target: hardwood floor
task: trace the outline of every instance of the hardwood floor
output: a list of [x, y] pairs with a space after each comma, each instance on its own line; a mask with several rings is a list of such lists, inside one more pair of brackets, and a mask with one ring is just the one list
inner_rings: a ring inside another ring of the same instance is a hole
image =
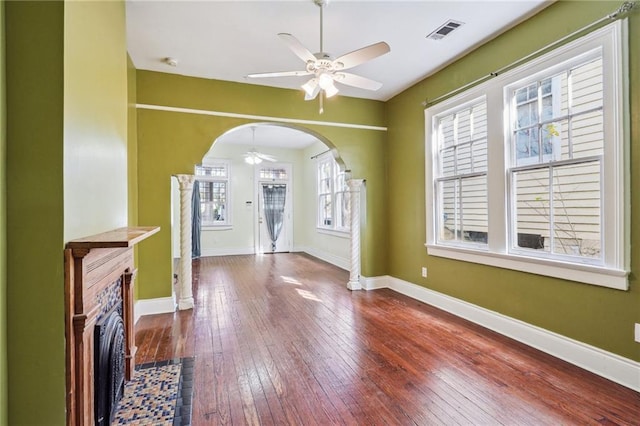
[[349, 273], [303, 254], [278, 254], [274, 255], [213, 257], [194, 261], [194, 310], [143, 317], [136, 326], [137, 363], [187, 356], [196, 356], [193, 404], [193, 425], [241, 424], [296, 425], [356, 424], [361, 425], [497, 425], [640, 424], [640, 394], [469, 322], [389, 290], [351, 292], [345, 288]]

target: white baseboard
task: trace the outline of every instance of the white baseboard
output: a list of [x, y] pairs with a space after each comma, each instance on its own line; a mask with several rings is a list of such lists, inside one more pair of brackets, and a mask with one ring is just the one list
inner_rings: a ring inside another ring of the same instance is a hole
[[370, 290], [382, 288], [389, 288], [395, 291], [468, 320], [561, 359], [582, 368], [634, 390], [640, 392], [640, 363], [587, 344], [481, 307], [397, 278], [389, 276], [363, 278], [363, 288]]
[[225, 256], [232, 255], [244, 255], [255, 254], [255, 249], [252, 247], [237, 247], [233, 248], [201, 248], [201, 257]]
[[134, 307], [134, 323], [136, 323], [142, 315], [148, 315], [175, 312], [175, 303], [173, 297], [162, 297], [164, 298], [144, 299], [136, 301]]
[[385, 288], [389, 288], [389, 281], [391, 278], [390, 276], [386, 276], [368, 277], [361, 276], [362, 288], [366, 290], [372, 290]]
[[[304, 252], [310, 255], [332, 264], [344, 270], [350, 270], [350, 259], [337, 256], [332, 253], [310, 247], [302, 246], [297, 246], [293, 248], [292, 252]], [[243, 247], [239, 248], [202, 248], [201, 253], [201, 257], [227, 256], [232, 255], [246, 255], [255, 254], [255, 249], [252, 247]]]
[[335, 254], [318, 249], [310, 247], [299, 246], [294, 248], [294, 251], [303, 252], [327, 262], [336, 266], [342, 269], [349, 271], [350, 269], [350, 259], [337, 256]]

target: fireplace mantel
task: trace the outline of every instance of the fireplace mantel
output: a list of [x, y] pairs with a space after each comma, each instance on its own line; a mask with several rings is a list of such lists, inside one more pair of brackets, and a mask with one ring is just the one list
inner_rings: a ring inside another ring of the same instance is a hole
[[67, 425], [94, 425], [94, 329], [96, 322], [110, 300], [117, 299], [117, 303], [121, 303], [125, 330], [125, 379], [130, 380], [134, 371], [135, 355], [136, 351], [133, 328], [133, 287], [136, 270], [134, 266], [133, 247], [138, 243], [159, 231], [160, 227], [126, 227], [70, 241], [66, 244], [65, 253], [65, 327], [66, 349], [67, 413]]
[[70, 241], [66, 244], [66, 248], [74, 250], [105, 248], [126, 248], [131, 247], [159, 231], [161, 227], [124, 227], [110, 231]]

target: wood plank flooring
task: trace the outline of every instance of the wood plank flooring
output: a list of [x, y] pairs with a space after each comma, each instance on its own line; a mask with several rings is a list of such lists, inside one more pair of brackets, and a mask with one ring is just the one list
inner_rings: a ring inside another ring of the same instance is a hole
[[212, 257], [194, 261], [194, 295], [197, 306], [191, 311], [142, 317], [136, 327], [137, 363], [187, 356], [196, 356], [192, 425], [334, 425], [578, 425], [597, 424], [640, 425], [640, 394], [493, 332], [389, 290], [351, 292], [345, 288], [349, 273], [303, 254], [279, 254], [275, 255]]

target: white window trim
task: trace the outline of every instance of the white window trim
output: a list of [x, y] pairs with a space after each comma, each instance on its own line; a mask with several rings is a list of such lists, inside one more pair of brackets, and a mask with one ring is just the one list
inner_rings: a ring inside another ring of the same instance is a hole
[[[350, 235], [350, 227], [337, 227], [338, 210], [336, 202], [336, 194], [343, 191], [336, 191], [335, 185], [337, 175], [343, 172], [339, 168], [339, 166], [333, 157], [331, 153], [326, 153], [318, 156], [316, 159], [315, 176], [316, 174], [316, 227], [318, 232], [336, 236], [344, 237]], [[332, 198], [332, 225], [330, 226], [321, 224], [321, 218], [319, 201], [320, 197], [319, 188], [319, 165], [324, 162], [330, 162], [331, 166], [331, 189], [330, 194]], [[343, 192], [348, 192], [348, 189]]]
[[344, 239], [350, 238], [350, 233], [348, 230], [344, 230], [344, 228], [338, 229], [320, 228], [320, 226], [317, 230], [318, 233], [323, 234], [329, 235], [341, 238], [346, 238]]
[[[331, 159], [328, 153], [317, 157], [315, 170], [316, 180], [316, 226], [318, 230], [333, 230], [335, 223], [335, 201], [333, 171], [332, 165], [330, 165], [331, 172], [330, 187], [329, 191], [321, 193], [320, 190], [320, 179], [319, 170], [322, 163], [330, 163]], [[323, 195], [327, 194], [331, 196], [332, 210], [332, 225], [326, 225], [322, 223], [322, 218], [320, 202], [320, 198], [321, 194]]]
[[207, 182], [226, 181], [227, 186], [226, 191], [226, 219], [224, 222], [217, 224], [213, 224], [209, 223], [205, 225], [201, 225], [201, 230], [212, 231], [224, 231], [233, 229], [232, 217], [232, 206], [231, 185], [232, 171], [231, 169], [232, 161], [227, 159], [213, 159], [215, 160], [204, 161], [201, 166], [210, 167], [215, 167], [221, 165], [225, 165], [227, 172], [227, 177], [223, 178], [210, 176], [195, 175], [197, 180], [201, 182]]
[[[617, 21], [529, 62], [517, 68], [425, 110], [425, 142], [427, 237], [426, 248], [429, 255], [471, 262], [623, 290], [628, 290], [628, 272], [630, 268], [630, 237], [629, 138], [628, 77], [624, 71], [627, 67], [627, 19]], [[605, 112], [604, 123], [615, 123], [605, 126], [605, 140], [618, 142], [605, 144], [604, 168], [609, 177], [603, 180], [602, 194], [605, 198], [602, 213], [604, 240], [603, 265], [599, 265], [525, 256], [509, 251], [508, 212], [508, 201], [506, 169], [510, 159], [506, 143], [509, 139], [507, 86], [581, 55], [587, 55], [595, 49], [602, 49], [604, 70], [605, 76]], [[500, 171], [488, 174], [489, 237], [487, 245], [456, 245], [437, 242], [434, 174], [436, 165], [433, 161], [437, 144], [429, 144], [435, 133], [433, 118], [464, 103], [470, 102], [486, 95], [488, 111], [496, 111], [488, 123], [502, 121], [502, 126], [488, 125], [489, 170]], [[622, 119], [611, 119], [614, 110]], [[501, 119], [495, 120], [496, 115], [502, 115]]]

